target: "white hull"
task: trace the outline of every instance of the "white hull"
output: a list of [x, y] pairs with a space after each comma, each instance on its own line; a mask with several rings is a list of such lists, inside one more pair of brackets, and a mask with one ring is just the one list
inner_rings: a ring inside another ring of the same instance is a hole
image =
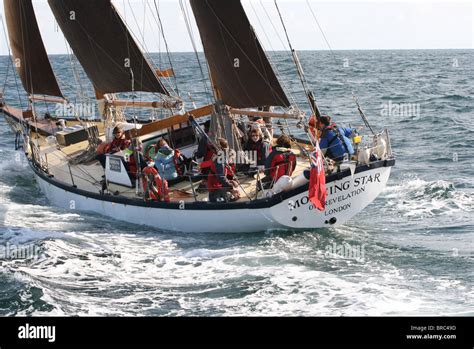
[[328, 192], [326, 211], [320, 212], [314, 209], [308, 200], [306, 191], [284, 200], [270, 207], [245, 209], [219, 209], [213, 205], [212, 209], [180, 209], [149, 207], [107, 201], [89, 197], [56, 186], [52, 180], [46, 180], [35, 171], [35, 177], [41, 189], [52, 204], [66, 209], [93, 212], [132, 223], [150, 226], [162, 230], [191, 233], [195, 232], [238, 233], [264, 231], [270, 229], [307, 229], [322, 228], [345, 223], [368, 205], [378, 196], [385, 186], [390, 174], [391, 166], [382, 166], [355, 174], [327, 184]]

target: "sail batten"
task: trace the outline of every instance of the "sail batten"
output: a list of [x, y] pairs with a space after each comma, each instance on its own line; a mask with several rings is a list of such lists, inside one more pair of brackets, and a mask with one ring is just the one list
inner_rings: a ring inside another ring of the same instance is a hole
[[211, 78], [215, 87], [217, 97], [224, 103], [233, 107], [243, 108], [267, 106], [279, 106], [288, 107], [290, 104], [260, 43], [254, 30], [251, 25], [239, 0], [190, 0], [192, 9], [198, 26], [209, 67]]
[[169, 95], [150, 63], [145, 57], [110, 0], [96, 0], [92, 1], [76, 0], [47, 0], [59, 25], [74, 53], [96, 89], [102, 93], [110, 93], [140, 91]]
[[4, 7], [9, 39], [13, 57], [14, 63], [25, 91], [32, 95], [46, 95], [64, 98], [51, 66], [40, 32], [31, 0], [4, 0]]

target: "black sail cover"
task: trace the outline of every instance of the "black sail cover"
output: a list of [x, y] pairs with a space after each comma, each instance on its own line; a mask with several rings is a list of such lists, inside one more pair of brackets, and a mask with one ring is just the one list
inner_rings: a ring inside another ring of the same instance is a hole
[[218, 92], [218, 97], [227, 105], [234, 107], [244, 108], [266, 106], [279, 106], [288, 107], [290, 103], [279, 82], [257, 37], [247, 17], [240, 0], [190, 0], [192, 8], [199, 30], [213, 83]]
[[158, 93], [169, 95], [150, 64], [146, 59], [110, 0], [47, 0], [58, 23], [73, 51], [97, 91], [101, 93], [109, 93], [139, 91]]
[[9, 39], [13, 57], [14, 63], [26, 92], [30, 94], [45, 95], [63, 97], [46, 52], [39, 29], [31, 0], [4, 0], [4, 7]]

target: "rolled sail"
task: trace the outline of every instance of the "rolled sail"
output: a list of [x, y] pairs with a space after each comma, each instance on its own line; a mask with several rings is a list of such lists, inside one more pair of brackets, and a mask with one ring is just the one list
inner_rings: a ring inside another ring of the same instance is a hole
[[26, 92], [30, 94], [45, 95], [63, 97], [46, 52], [41, 36], [32, 4], [31, 0], [4, 0], [4, 6], [10, 44], [12, 51], [14, 63]]
[[288, 107], [290, 104], [247, 17], [240, 0], [190, 0], [192, 8], [199, 30], [213, 83], [222, 102], [230, 106], [242, 108], [266, 106], [279, 106]]
[[58, 23], [73, 51], [97, 91], [101, 93], [109, 93], [139, 91], [158, 93], [169, 95], [150, 64], [146, 59], [110, 0], [96, 0], [92, 1], [78, 0], [47, 0]]

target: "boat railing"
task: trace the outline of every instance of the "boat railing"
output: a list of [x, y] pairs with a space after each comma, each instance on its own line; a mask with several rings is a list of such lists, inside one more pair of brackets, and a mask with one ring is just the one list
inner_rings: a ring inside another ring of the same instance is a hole
[[356, 147], [356, 151], [354, 156], [352, 160], [356, 160], [358, 164], [369, 164], [370, 162], [388, 159], [394, 156], [391, 145], [390, 136], [387, 128], [381, 132], [375, 134], [367, 140], [365, 144], [361, 146], [360, 144]]
[[[284, 176], [277, 181], [267, 176], [267, 172], [274, 170], [278, 171], [281, 165], [278, 165], [274, 167], [266, 168], [262, 171], [261, 167], [252, 167], [247, 171], [235, 171], [234, 177], [237, 181], [237, 185], [234, 189], [230, 188], [233, 196], [245, 198], [251, 201], [259, 199], [263, 197], [269, 197], [296, 187], [309, 182], [309, 177], [305, 173], [306, 169], [299, 173], [293, 176]], [[207, 186], [198, 186], [197, 182], [207, 183], [208, 178], [215, 174], [205, 174], [201, 173], [197, 174], [188, 172], [183, 174], [182, 177], [189, 182], [194, 201], [198, 201], [199, 193], [209, 193]], [[240, 191], [240, 196], [236, 195], [236, 191]], [[308, 161], [307, 169], [309, 170], [310, 164]]]

